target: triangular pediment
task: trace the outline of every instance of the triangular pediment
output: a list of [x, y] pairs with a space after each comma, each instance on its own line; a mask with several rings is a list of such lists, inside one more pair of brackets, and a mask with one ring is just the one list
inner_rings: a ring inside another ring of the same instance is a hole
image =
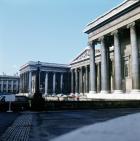
[[83, 49], [85, 50], [81, 52], [71, 63], [71, 64], [85, 60], [89, 58], [90, 56], [90, 51], [88, 50], [90, 50], [88, 46], [87, 48]]
[[[78, 55], [77, 56], [73, 61], [72, 60], [70, 64], [72, 64], [80, 62], [86, 60], [90, 58], [90, 49], [91, 48], [87, 47]], [[98, 48], [96, 49], [95, 50], [95, 56], [100, 54], [100, 49]]]

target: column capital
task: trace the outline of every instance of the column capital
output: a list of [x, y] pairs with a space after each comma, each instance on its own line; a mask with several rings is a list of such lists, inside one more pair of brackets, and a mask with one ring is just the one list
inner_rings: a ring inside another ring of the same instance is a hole
[[78, 67], [81, 69], [79, 70], [83, 69], [83, 66]]
[[129, 24], [128, 23], [127, 28], [134, 28], [135, 26], [135, 22], [133, 22]]
[[118, 30], [113, 30], [115, 31], [111, 32], [111, 35], [118, 35]]
[[86, 65], [83, 67], [87, 69], [88, 67], [88, 65]]
[[98, 43], [95, 41], [89, 41], [88, 44], [88, 46], [92, 47]]
[[72, 74], [75, 70], [76, 69], [71, 69], [70, 71]]
[[103, 41], [105, 37], [103, 36], [102, 36], [98, 38], [98, 41], [101, 42]]
[[78, 70], [78, 68], [75, 68], [74, 71], [77, 72]]

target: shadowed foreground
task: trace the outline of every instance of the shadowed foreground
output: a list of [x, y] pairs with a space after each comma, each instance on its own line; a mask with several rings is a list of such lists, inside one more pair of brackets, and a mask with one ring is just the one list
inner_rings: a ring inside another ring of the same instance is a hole
[[19, 114], [15, 113], [0, 113], [0, 121], [1, 119], [0, 126], [0, 131], [1, 135], [0, 136], [0, 140], [5, 141], [29, 141], [37, 141], [42, 140], [40, 141], [45, 141], [53, 139], [70, 132], [85, 126], [97, 123], [100, 123], [113, 119], [123, 116], [134, 114], [140, 112], [140, 109], [104, 109], [100, 110], [88, 110], [68, 111], [59, 111], [39, 112], [23, 112]]
[[37, 113], [33, 113], [32, 125], [29, 140], [32, 141], [39, 141], [37, 140], [46, 141], [52, 139], [64, 134], [68, 133], [84, 126], [102, 122], [113, 119], [118, 117], [136, 113], [140, 112], [140, 109], [113, 109], [111, 110], [95, 110], [75, 111], [71, 111], [47, 112]]

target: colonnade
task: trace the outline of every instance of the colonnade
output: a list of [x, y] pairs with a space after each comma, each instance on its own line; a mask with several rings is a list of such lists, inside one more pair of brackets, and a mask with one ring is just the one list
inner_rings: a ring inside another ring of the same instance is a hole
[[71, 70], [71, 93], [74, 94], [81, 94], [88, 93], [90, 88], [90, 72], [89, 65], [85, 66], [83, 66], [72, 69]]
[[[50, 94], [49, 87], [50, 83], [52, 84], [51, 87], [52, 85], [52, 90], [51, 94], [56, 95], [56, 91], [57, 79], [57, 74], [59, 73], [60, 75], [60, 84], [59, 82], [60, 86], [59, 85], [61, 93], [61, 94], [63, 93], [64, 85], [64, 74], [66, 73], [61, 72], [54, 72], [50, 71], [52, 72], [45, 72], [45, 79], [44, 83], [45, 85], [44, 90], [44, 94], [46, 95]], [[36, 82], [34, 81], [33, 83], [32, 76], [35, 75], [33, 71], [29, 71], [25, 73], [23, 73], [21, 74], [20, 79], [21, 79], [20, 82], [21, 89], [23, 93], [28, 93], [29, 95], [33, 93], [32, 91], [34, 90], [32, 90], [33, 84], [31, 84]], [[49, 75], [51, 75], [52, 79], [52, 81], [49, 79], [51, 79]], [[40, 79], [40, 86], [42, 82]]]
[[18, 91], [18, 89], [19, 85], [17, 84], [19, 84], [18, 81], [19, 80], [0, 80], [1, 87], [0, 88], [0, 92], [5, 92], [9, 93], [7, 92], [13, 93], [17, 93]]
[[[122, 62], [122, 56], [123, 58], [121, 51], [122, 49], [120, 37], [120, 31], [124, 30], [122, 29], [118, 29], [108, 34], [103, 36], [91, 42], [89, 42], [90, 50], [90, 63], [85, 65], [86, 66], [79, 66], [72, 68], [71, 69], [71, 93], [75, 94], [79, 94], [90, 93], [90, 94], [103, 93], [103, 94], [110, 93], [111, 91], [110, 73], [111, 71], [109, 63], [110, 63], [110, 47], [108, 43], [107, 38], [111, 38], [113, 46], [114, 46], [113, 58], [112, 62], [113, 62], [112, 68], [113, 72], [113, 92], [116, 93], [123, 93], [123, 87], [122, 82], [123, 78], [122, 74], [124, 70]], [[136, 27], [136, 23], [134, 22], [126, 26], [126, 29], [129, 30], [130, 36], [129, 34], [130, 39], [131, 51], [131, 68], [132, 88], [132, 92], [140, 92], [140, 75], [138, 48]], [[27, 72], [21, 76], [22, 81], [21, 82], [22, 87], [27, 88], [30, 95], [32, 92], [32, 71]], [[56, 95], [56, 85], [58, 85], [56, 79], [57, 75], [56, 77], [57, 72], [55, 72], [51, 71], [52, 75], [52, 94]], [[46, 96], [49, 92], [49, 73], [51, 72], [45, 72], [45, 92], [44, 92]], [[59, 81], [60, 93], [63, 93], [64, 85], [64, 74], [63, 72], [59, 72], [60, 76]], [[98, 42], [101, 46], [100, 51], [101, 54], [100, 61], [96, 61], [95, 49]]]
[[[91, 86], [90, 93], [93, 94], [97, 93], [97, 81], [96, 77], [97, 73], [95, 67], [96, 67], [95, 58], [95, 45], [98, 43], [100, 43], [101, 47], [101, 91], [99, 92], [104, 93], [108, 93], [110, 92], [109, 73], [109, 64], [108, 66], [109, 60], [109, 53], [110, 55], [108, 44], [107, 46], [106, 36], [103, 36], [96, 40], [89, 43], [90, 49], [90, 75], [91, 79], [90, 80]], [[131, 73], [132, 81], [132, 92], [140, 92], [140, 81], [139, 66], [138, 47], [137, 40], [136, 27], [136, 23], [134, 22], [128, 25], [127, 26], [127, 27], [130, 33], [131, 54], [131, 69], [132, 75]], [[122, 60], [121, 47], [119, 35], [119, 30], [121, 29], [118, 29], [111, 33], [110, 34], [111, 38], [113, 36], [114, 55], [114, 77], [115, 75], [114, 80], [115, 84], [114, 93], [121, 93], [123, 92], [122, 85]]]
[[32, 81], [32, 72], [30, 71], [28, 72], [27, 72], [20, 74], [20, 92], [24, 93], [28, 93], [31, 94], [32, 90], [32, 83], [31, 85]]
[[[49, 91], [48, 93], [49, 78], [49, 74], [50, 73], [46, 72], [45, 81], [45, 95], [48, 95]], [[51, 94], [56, 95], [56, 72], [53, 72], [53, 85], [52, 83], [53, 88], [51, 89], [53, 89], [53, 93]], [[60, 75], [60, 90], [61, 92], [59, 93], [63, 94], [63, 89], [64, 83], [63, 85], [64, 81], [64, 75], [62, 72]]]

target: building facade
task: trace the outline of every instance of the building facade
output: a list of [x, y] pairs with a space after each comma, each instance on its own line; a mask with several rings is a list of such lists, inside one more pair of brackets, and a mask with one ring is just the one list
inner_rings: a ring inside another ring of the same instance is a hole
[[12, 76], [4, 75], [0, 75], [0, 93], [6, 93], [15, 94], [19, 93], [19, 76]]
[[[88, 43], [90, 47], [90, 83], [91, 85], [90, 90], [90, 94], [94, 94], [98, 92], [106, 94], [111, 92], [116, 93], [121, 93], [125, 92], [138, 93], [140, 92], [140, 51], [139, 53], [140, 47], [140, 0], [127, 0], [121, 4], [105, 14], [98, 18], [94, 21], [88, 24], [84, 32], [88, 34]], [[97, 46], [100, 46], [100, 58], [98, 63], [95, 51]], [[111, 50], [113, 50], [112, 52], [111, 54]]]
[[[91, 88], [91, 77], [89, 77], [93, 74], [90, 74], [90, 47], [87, 47], [70, 63], [71, 71], [71, 93], [76, 94], [80, 94], [85, 95], [89, 93]], [[96, 84], [96, 92], [99, 93], [100, 93], [101, 89], [101, 50], [99, 47], [95, 49], [95, 69], [94, 67], [96, 74], [95, 78]], [[114, 88], [114, 84], [112, 72], [113, 71], [111, 67], [110, 68], [110, 80], [111, 78], [110, 92], [113, 92]], [[110, 59], [112, 60], [114, 57], [114, 48], [112, 47], [111, 46], [109, 51], [110, 55]]]
[[70, 69], [68, 65], [51, 63], [37, 62], [29, 61], [31, 62], [29, 62], [21, 67], [20, 70], [20, 93], [24, 93], [22, 94], [29, 96], [27, 95], [32, 95], [35, 93], [36, 87], [35, 88], [36, 80], [36, 74], [38, 66], [40, 69], [40, 92], [44, 95], [51, 95], [62, 94], [66, 94], [70, 93]]
[[[88, 36], [88, 47], [83, 51], [68, 65], [55, 64], [45, 63], [40, 63], [41, 74], [40, 75], [40, 89], [43, 94], [57, 94], [61, 93], [68, 94], [83, 94], [81, 95], [90, 94], [94, 94], [98, 93], [105, 94], [112, 93], [116, 94], [127, 93], [140, 93], [140, 0], [126, 0], [121, 4], [98, 18], [87, 25], [84, 31]], [[20, 86], [20, 92], [25, 93], [33, 94], [35, 91], [35, 73], [37, 69], [37, 62], [30, 62], [21, 67], [20, 72], [21, 73], [20, 78], [21, 85]]]

